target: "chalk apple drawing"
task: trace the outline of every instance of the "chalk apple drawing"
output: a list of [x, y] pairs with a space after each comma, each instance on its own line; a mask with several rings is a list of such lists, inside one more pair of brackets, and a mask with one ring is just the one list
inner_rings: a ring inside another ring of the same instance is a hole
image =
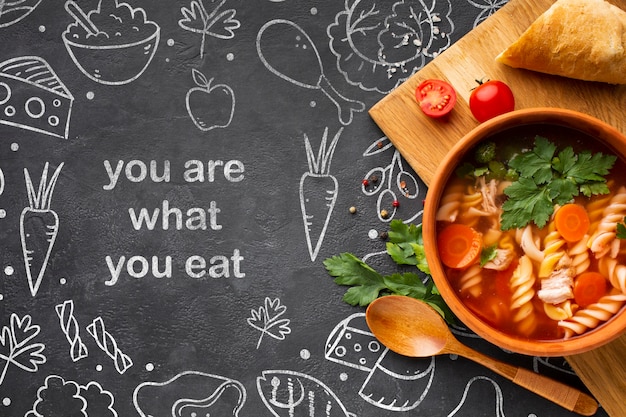
[[197, 86], [190, 89], [186, 95], [186, 107], [190, 117], [198, 129], [202, 131], [209, 131], [215, 128], [225, 128], [229, 126], [233, 118], [235, 107], [235, 96], [233, 91], [227, 84], [214, 84], [214, 78], [207, 79], [205, 75], [196, 69], [192, 69], [192, 78]]

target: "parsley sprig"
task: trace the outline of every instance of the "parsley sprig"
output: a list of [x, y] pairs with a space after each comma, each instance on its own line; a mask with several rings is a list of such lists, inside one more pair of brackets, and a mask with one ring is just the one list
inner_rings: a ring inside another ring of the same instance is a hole
[[616, 156], [586, 151], [575, 153], [572, 147], [567, 147], [557, 153], [557, 146], [544, 137], [536, 136], [533, 150], [518, 154], [509, 161], [509, 166], [519, 172], [519, 178], [503, 191], [508, 197], [502, 208], [501, 226], [502, 230], [521, 228], [533, 221], [540, 229], [546, 225], [554, 211], [554, 206], [564, 204], [581, 194], [587, 197], [598, 194], [608, 194], [609, 190], [604, 176], [608, 174], [616, 160]]

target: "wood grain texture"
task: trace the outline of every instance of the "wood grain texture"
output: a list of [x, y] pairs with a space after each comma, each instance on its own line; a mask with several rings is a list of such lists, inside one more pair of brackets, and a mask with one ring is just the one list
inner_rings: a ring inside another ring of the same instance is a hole
[[[536, 107], [560, 107], [580, 111], [594, 116], [614, 126], [626, 134], [626, 86], [617, 86], [599, 83], [580, 81], [523, 70], [510, 68], [495, 62], [494, 58], [521, 34], [537, 17], [551, 6], [554, 0], [511, 0], [510, 2], [372, 107], [369, 114], [426, 184], [430, 183], [440, 162], [449, 149], [463, 136], [478, 124], [472, 116], [467, 103], [476, 79], [486, 78], [503, 80], [510, 85], [515, 95], [517, 109]], [[592, 393], [611, 417], [626, 417], [626, 404], [623, 400], [623, 394], [626, 390], [626, 333], [616, 340], [591, 352], [567, 357], [568, 361]], [[419, 82], [429, 78], [445, 79], [457, 90], [458, 102], [452, 113], [444, 120], [430, 119], [421, 112], [414, 99], [414, 92]], [[609, 0], [616, 5], [626, 11], [626, 0]], [[582, 30], [603, 30], [600, 28], [581, 28]]]

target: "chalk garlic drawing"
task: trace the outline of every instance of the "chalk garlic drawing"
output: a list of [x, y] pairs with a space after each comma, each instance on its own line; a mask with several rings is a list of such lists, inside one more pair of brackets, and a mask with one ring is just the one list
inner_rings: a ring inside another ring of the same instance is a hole
[[59, 318], [61, 329], [70, 345], [70, 358], [75, 362], [88, 356], [88, 350], [81, 337], [78, 323], [74, 314], [74, 304], [72, 300], [66, 300], [66, 301], [54, 307]]
[[95, 340], [100, 349], [108, 355], [114, 362], [115, 367], [118, 373], [122, 374], [133, 365], [132, 359], [119, 348], [115, 339], [107, 330], [101, 317], [97, 317], [87, 326], [87, 330]]
[[330, 167], [335, 149], [343, 129], [339, 129], [328, 145], [328, 126], [324, 131], [317, 155], [314, 152], [308, 136], [304, 135], [305, 148], [308, 166], [308, 171], [301, 176], [299, 187], [299, 196], [303, 221], [304, 223], [306, 239], [311, 261], [315, 261], [320, 249], [338, 196], [338, 183], [336, 178], [330, 174]]
[[134, 8], [127, 3], [116, 0], [100, 0], [97, 8], [86, 12], [74, 1], [68, 0], [65, 4], [66, 11], [74, 18], [74, 22], [68, 25], [62, 36], [66, 48], [72, 60], [84, 75], [96, 82], [107, 85], [122, 85], [132, 82], [142, 75], [154, 57], [160, 38], [160, 28], [155, 22], [147, 20], [145, 10], [141, 8]]
[[49, 164], [47, 161], [43, 170], [38, 188], [34, 186], [28, 171], [25, 167], [24, 172], [29, 206], [24, 208], [19, 218], [21, 243], [29, 286], [32, 296], [36, 296], [45, 273], [59, 229], [59, 219], [57, 213], [50, 208], [51, 200], [55, 186], [64, 163], [60, 163], [48, 181], [48, 174]]
[[[258, 55], [262, 62], [268, 70], [277, 76], [299, 87], [317, 90], [321, 90], [331, 101], [337, 107], [340, 124], [349, 125], [352, 121], [354, 112], [362, 112], [365, 108], [365, 104], [359, 101], [346, 98], [333, 87], [326, 76], [318, 50], [308, 34], [296, 24], [288, 20], [276, 19], [268, 22], [262, 26], [257, 35], [256, 46]], [[312, 69], [313, 71], [301, 72], [300, 68]]]
[[245, 404], [247, 397], [246, 388], [238, 381], [222, 376], [195, 371], [185, 371], [164, 382], [144, 382], [137, 386], [133, 394], [133, 404], [140, 417], [202, 416], [237, 417]]
[[92, 381], [85, 385], [79, 385], [76, 381], [66, 380], [62, 376], [55, 375], [49, 375], [45, 380], [44, 385], [39, 388], [37, 392], [37, 396], [32, 409], [25, 414], [25, 417], [43, 417], [55, 415], [60, 415], [112, 417], [119, 416], [114, 408], [114, 398], [112, 393], [104, 389], [98, 382]]
[[[67, 139], [68, 135], [71, 112], [74, 98], [68, 89], [58, 77], [50, 65], [40, 57], [32, 56], [24, 56], [10, 59], [0, 63], [0, 123], [7, 125], [48, 135]], [[0, 0], [0, 12], [2, 9], [2, 1]]]
[[236, 14], [236, 9], [220, 10], [227, 0], [221, 0], [210, 13], [206, 9], [202, 0], [192, 0], [189, 7], [182, 7], [181, 11], [183, 18], [178, 21], [179, 26], [188, 31], [202, 35], [200, 50], [200, 58], [204, 57], [205, 40], [208, 35], [220, 39], [232, 39], [235, 35], [234, 31], [240, 27], [240, 22], [235, 18]]
[[260, 396], [268, 410], [276, 417], [307, 416], [323, 415], [327, 417], [356, 417], [355, 413], [350, 413], [330, 388], [322, 382], [308, 375], [294, 371], [286, 370], [265, 370], [257, 380], [257, 388]]
[[11, 1], [3, 0], [0, 3], [0, 28], [7, 27], [22, 20], [32, 12], [41, 2], [41, 0], [15, 0]]
[[279, 340], [284, 340], [287, 335], [291, 333], [290, 320], [286, 318], [281, 318], [287, 310], [286, 306], [282, 305], [279, 298], [271, 299], [267, 296], [264, 301], [264, 305], [259, 307], [258, 310], [251, 309], [251, 317], [247, 318], [247, 323], [261, 333], [256, 346], [257, 350], [259, 348], [264, 335], [268, 335], [273, 338]]
[[214, 78], [207, 79], [204, 74], [195, 69], [192, 69], [192, 77], [196, 86], [187, 91], [186, 98], [186, 107], [189, 115], [196, 127], [202, 131], [207, 131], [217, 128], [225, 128], [229, 126], [233, 118], [235, 107], [235, 96], [232, 88], [225, 84], [220, 84], [214, 83]]
[[391, 2], [368, 0], [345, 0], [344, 10], [337, 14], [333, 23], [328, 26], [327, 31], [330, 41], [329, 46], [336, 58], [336, 67], [350, 84], [359, 86], [363, 90], [388, 93], [424, 66], [428, 59], [432, 59], [451, 45], [450, 35], [454, 32], [454, 24], [450, 18], [451, 8], [450, 0], [429, 0], [417, 2], [406, 0]]
[[[475, 414], [475, 404], [481, 401], [488, 400], [485, 389], [476, 387], [478, 383], [488, 384], [489, 388], [493, 388], [494, 394], [494, 411], [493, 415], [482, 414], [486, 417], [505, 417], [503, 409], [503, 394], [499, 385], [493, 380], [487, 377], [481, 376], [477, 376], [470, 379], [466, 385], [461, 399], [458, 405], [451, 412], [447, 417], [451, 417], [456, 416], [460, 417]], [[473, 387], [475, 391], [471, 391]]]
[[30, 315], [26, 315], [21, 318], [13, 312], [10, 318], [10, 324], [2, 327], [0, 335], [0, 360], [5, 362], [0, 375], [0, 386], [4, 382], [9, 366], [13, 365], [24, 371], [33, 373], [38, 370], [38, 366], [46, 363], [46, 358], [42, 353], [45, 348], [44, 343], [30, 343], [39, 334], [41, 329], [39, 325], [32, 324]]

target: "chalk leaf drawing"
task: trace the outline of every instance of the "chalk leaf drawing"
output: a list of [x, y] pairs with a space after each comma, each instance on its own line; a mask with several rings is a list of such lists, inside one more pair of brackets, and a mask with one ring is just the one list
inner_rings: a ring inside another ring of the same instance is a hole
[[[320, 90], [326, 95], [337, 108], [340, 124], [347, 125], [352, 122], [354, 112], [362, 112], [365, 108], [365, 104], [359, 101], [346, 98], [333, 87], [326, 76], [318, 50], [308, 34], [296, 24], [288, 20], [276, 19], [268, 22], [262, 26], [257, 35], [256, 44], [258, 56], [267, 69], [277, 76], [299, 87]], [[301, 71], [300, 68], [307, 68], [308, 71]]]
[[454, 31], [454, 25], [449, 16], [451, 11], [450, 0], [428, 0], [417, 2], [406, 0], [391, 2], [372, 0], [345, 0], [344, 10], [337, 14], [335, 20], [326, 30], [330, 39], [329, 47], [336, 57], [336, 66], [348, 82], [365, 90], [388, 93], [418, 70], [424, 66], [428, 59], [435, 57], [451, 44], [450, 34]]
[[104, 389], [98, 382], [92, 381], [85, 385], [79, 385], [76, 381], [66, 380], [62, 376], [55, 375], [49, 375], [46, 379], [43, 386], [38, 389], [36, 399], [31, 410], [25, 414], [25, 417], [45, 417], [54, 415], [79, 416], [117, 417], [118, 415], [114, 408], [114, 398], [111, 392]]
[[24, 168], [24, 173], [29, 204], [21, 213], [19, 222], [21, 242], [28, 281], [32, 297], [36, 296], [45, 273], [47, 266], [59, 229], [59, 219], [57, 213], [50, 208], [51, 201], [54, 189], [64, 163], [60, 163], [48, 181], [48, 173], [49, 165], [47, 161], [43, 170], [38, 188], [34, 186], [28, 170]]
[[114, 362], [115, 367], [118, 373], [122, 374], [132, 366], [133, 362], [130, 357], [119, 348], [117, 342], [110, 332], [107, 330], [101, 317], [97, 317], [87, 326], [87, 330], [89, 333], [95, 340], [99, 348], [111, 358]]
[[[70, 117], [74, 98], [47, 62], [40, 57], [32, 56], [25, 56], [10, 59], [0, 63], [0, 123], [53, 136], [67, 139], [68, 135]], [[2, 1], [0, 0], [0, 11]]]
[[214, 83], [214, 78], [207, 79], [203, 73], [195, 69], [192, 69], [192, 77], [196, 86], [190, 89], [186, 95], [186, 106], [188, 113], [196, 127], [202, 131], [207, 131], [217, 128], [225, 128], [229, 126], [233, 118], [235, 107], [235, 96], [233, 90], [228, 85]]
[[189, 7], [182, 7], [181, 11], [183, 18], [178, 21], [179, 26], [188, 31], [201, 34], [202, 36], [200, 51], [200, 57], [204, 58], [205, 40], [208, 35], [219, 39], [232, 39], [235, 35], [234, 31], [240, 27], [240, 22], [235, 18], [236, 14], [236, 9], [220, 10], [227, 0], [221, 0], [213, 10], [209, 13], [205, 7], [202, 0], [192, 0]]
[[315, 261], [320, 249], [338, 196], [338, 183], [336, 178], [330, 174], [330, 167], [335, 149], [343, 129], [341, 127], [328, 144], [328, 127], [324, 131], [317, 155], [314, 152], [308, 136], [304, 135], [305, 148], [308, 166], [308, 171], [301, 176], [299, 187], [299, 196], [307, 243], [311, 261]]
[[220, 376], [196, 371], [186, 371], [164, 382], [145, 382], [136, 387], [133, 394], [133, 404], [140, 417], [202, 416], [237, 417], [246, 402], [247, 394], [244, 386], [238, 381]]
[[68, 0], [65, 4], [65, 10], [76, 20], [68, 25], [62, 36], [64, 44], [72, 60], [84, 75], [96, 82], [107, 85], [123, 85], [133, 81], [143, 74], [154, 57], [160, 38], [160, 28], [155, 22], [147, 20], [145, 12], [142, 8], [133, 8], [128, 3], [118, 2], [118, 0], [100, 0], [97, 8], [86, 12], [74, 1]]
[[88, 350], [81, 337], [78, 322], [74, 314], [74, 304], [72, 300], [66, 300], [66, 301], [55, 306], [55, 310], [59, 318], [61, 329], [70, 345], [70, 358], [75, 362], [88, 356]]
[[32, 12], [41, 2], [41, 0], [15, 0], [11, 1], [3, 0], [0, 3], [0, 28], [7, 27], [22, 20]]
[[42, 353], [46, 346], [41, 343], [30, 343], [39, 334], [41, 329], [39, 325], [32, 324], [30, 315], [26, 315], [21, 318], [13, 312], [10, 318], [10, 324], [2, 327], [0, 334], [0, 360], [4, 361], [0, 378], [0, 386], [4, 381], [8, 370], [11, 364], [22, 370], [33, 373], [37, 371], [39, 365], [46, 363], [46, 358]]
[[280, 299], [276, 298], [272, 300], [267, 296], [264, 301], [264, 305], [259, 307], [258, 310], [251, 309], [251, 317], [247, 318], [247, 323], [261, 333], [256, 346], [257, 350], [259, 348], [264, 335], [268, 335], [273, 338], [279, 340], [284, 340], [287, 335], [291, 333], [290, 320], [282, 317], [286, 312], [286, 306], [282, 305]]
[[294, 371], [286, 370], [267, 370], [262, 372], [262, 376], [257, 378], [257, 388], [260, 396], [268, 410], [276, 417], [307, 416], [323, 415], [329, 417], [356, 417], [356, 415], [347, 411], [345, 407], [331, 389], [322, 382], [308, 375]]

